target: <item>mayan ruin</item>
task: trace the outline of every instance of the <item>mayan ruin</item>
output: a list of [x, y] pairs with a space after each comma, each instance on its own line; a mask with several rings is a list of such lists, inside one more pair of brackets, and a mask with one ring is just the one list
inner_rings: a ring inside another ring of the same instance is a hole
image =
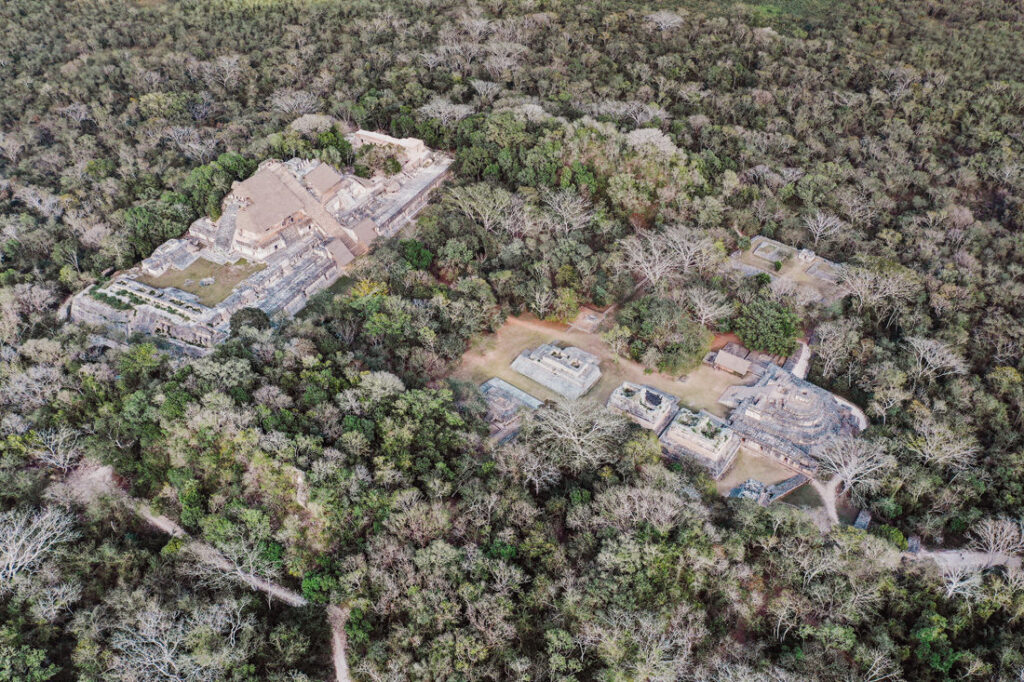
[[748, 276], [765, 274], [771, 278], [773, 285], [804, 303], [830, 304], [839, 298], [839, 265], [819, 256], [809, 249], [798, 249], [759, 234], [751, 240], [749, 250], [732, 252], [728, 262], [733, 269]]
[[674, 418], [659, 438], [663, 451], [667, 457], [674, 459], [691, 458], [708, 468], [713, 478], [718, 479], [726, 472], [735, 460], [741, 443], [740, 438], [720, 419], [704, 411], [694, 412], [685, 408], [680, 408]]
[[797, 472], [812, 475], [818, 466], [810, 453], [815, 446], [833, 436], [854, 435], [861, 431], [865, 422], [863, 415], [851, 405], [836, 398], [833, 394], [798, 377], [784, 369], [769, 365], [761, 377], [751, 386], [732, 386], [724, 392], [718, 402], [732, 409], [727, 425], [742, 438], [744, 446], [769, 456]]
[[597, 356], [573, 346], [564, 348], [548, 343], [531, 350], [527, 349], [522, 351], [511, 364], [512, 369], [543, 386], [568, 399], [575, 400], [586, 394], [601, 377], [600, 360]]
[[660, 433], [676, 413], [679, 400], [673, 396], [649, 386], [625, 382], [613, 391], [607, 402], [607, 407], [627, 417], [644, 428]]
[[343, 173], [323, 162], [296, 158], [264, 161], [250, 178], [234, 184], [223, 201], [223, 213], [216, 222], [205, 216], [195, 221], [181, 238], [168, 240], [138, 265], [76, 295], [70, 307], [71, 320], [101, 326], [125, 338], [136, 332], [156, 337], [189, 355], [204, 355], [229, 335], [231, 315], [246, 307], [258, 308], [271, 317], [281, 314], [291, 316], [303, 308], [311, 297], [334, 283], [352, 261], [366, 253], [375, 238], [392, 236], [411, 221], [447, 175], [452, 158], [428, 149], [421, 140], [395, 138], [368, 131], [357, 131], [347, 137], [355, 148], [370, 144], [391, 147], [402, 169], [389, 177], [380, 173], [368, 179]]
[[541, 406], [542, 401], [501, 379], [494, 377], [485, 382], [479, 387], [487, 407], [486, 419], [488, 423], [490, 436], [496, 438], [500, 441], [513, 437], [518, 430], [521, 413], [525, 410], [534, 410]]

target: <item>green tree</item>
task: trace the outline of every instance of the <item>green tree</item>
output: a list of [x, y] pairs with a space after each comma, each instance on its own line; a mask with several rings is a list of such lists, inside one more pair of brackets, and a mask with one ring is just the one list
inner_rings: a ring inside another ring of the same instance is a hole
[[738, 315], [732, 322], [731, 328], [749, 349], [765, 351], [774, 355], [787, 356], [793, 352], [800, 329], [800, 320], [796, 314], [780, 303], [760, 297], [749, 303], [741, 305]]

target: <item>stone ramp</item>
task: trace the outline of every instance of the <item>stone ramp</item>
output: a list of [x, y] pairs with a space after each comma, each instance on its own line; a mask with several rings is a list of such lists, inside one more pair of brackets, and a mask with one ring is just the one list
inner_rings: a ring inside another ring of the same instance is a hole
[[786, 479], [767, 488], [768, 498], [768, 505], [788, 495], [805, 484], [810, 480], [807, 476], [799, 474], [787, 479]]
[[235, 233], [236, 220], [240, 205], [232, 203], [227, 205], [217, 224], [217, 231], [214, 238], [214, 246], [219, 249], [226, 252], [231, 250], [232, 245]]

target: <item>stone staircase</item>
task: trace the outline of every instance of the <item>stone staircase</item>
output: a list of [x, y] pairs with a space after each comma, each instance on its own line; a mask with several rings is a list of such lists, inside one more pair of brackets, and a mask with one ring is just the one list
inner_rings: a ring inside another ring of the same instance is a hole
[[218, 223], [218, 228], [214, 240], [214, 246], [225, 252], [231, 251], [235, 230], [236, 220], [240, 205], [232, 203], [227, 205]]

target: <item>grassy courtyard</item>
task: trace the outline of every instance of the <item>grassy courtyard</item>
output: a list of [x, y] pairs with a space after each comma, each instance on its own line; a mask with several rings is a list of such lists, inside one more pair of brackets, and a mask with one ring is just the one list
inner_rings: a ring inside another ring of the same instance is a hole
[[556, 399], [558, 395], [511, 369], [509, 364], [523, 350], [548, 342], [558, 342], [579, 347], [601, 358], [602, 377], [585, 398], [604, 403], [612, 391], [624, 381], [646, 384], [680, 398], [683, 404], [694, 410], [704, 409], [723, 418], [727, 413], [727, 408], [718, 404], [717, 399], [728, 386], [750, 382], [730, 374], [701, 365], [682, 378], [655, 372], [649, 372], [640, 364], [615, 355], [599, 335], [575, 330], [568, 331], [565, 325], [546, 322], [529, 315], [511, 318], [494, 334], [479, 338], [464, 357], [454, 377], [479, 384], [492, 377], [497, 376], [543, 400]]
[[[242, 259], [232, 264], [222, 265], [199, 257], [184, 270], [170, 269], [158, 277], [139, 276], [138, 281], [157, 288], [173, 287], [197, 295], [201, 304], [212, 307], [224, 300], [240, 282], [265, 268], [265, 264], [254, 264]], [[212, 277], [215, 281], [207, 286], [200, 285], [200, 281]]]

